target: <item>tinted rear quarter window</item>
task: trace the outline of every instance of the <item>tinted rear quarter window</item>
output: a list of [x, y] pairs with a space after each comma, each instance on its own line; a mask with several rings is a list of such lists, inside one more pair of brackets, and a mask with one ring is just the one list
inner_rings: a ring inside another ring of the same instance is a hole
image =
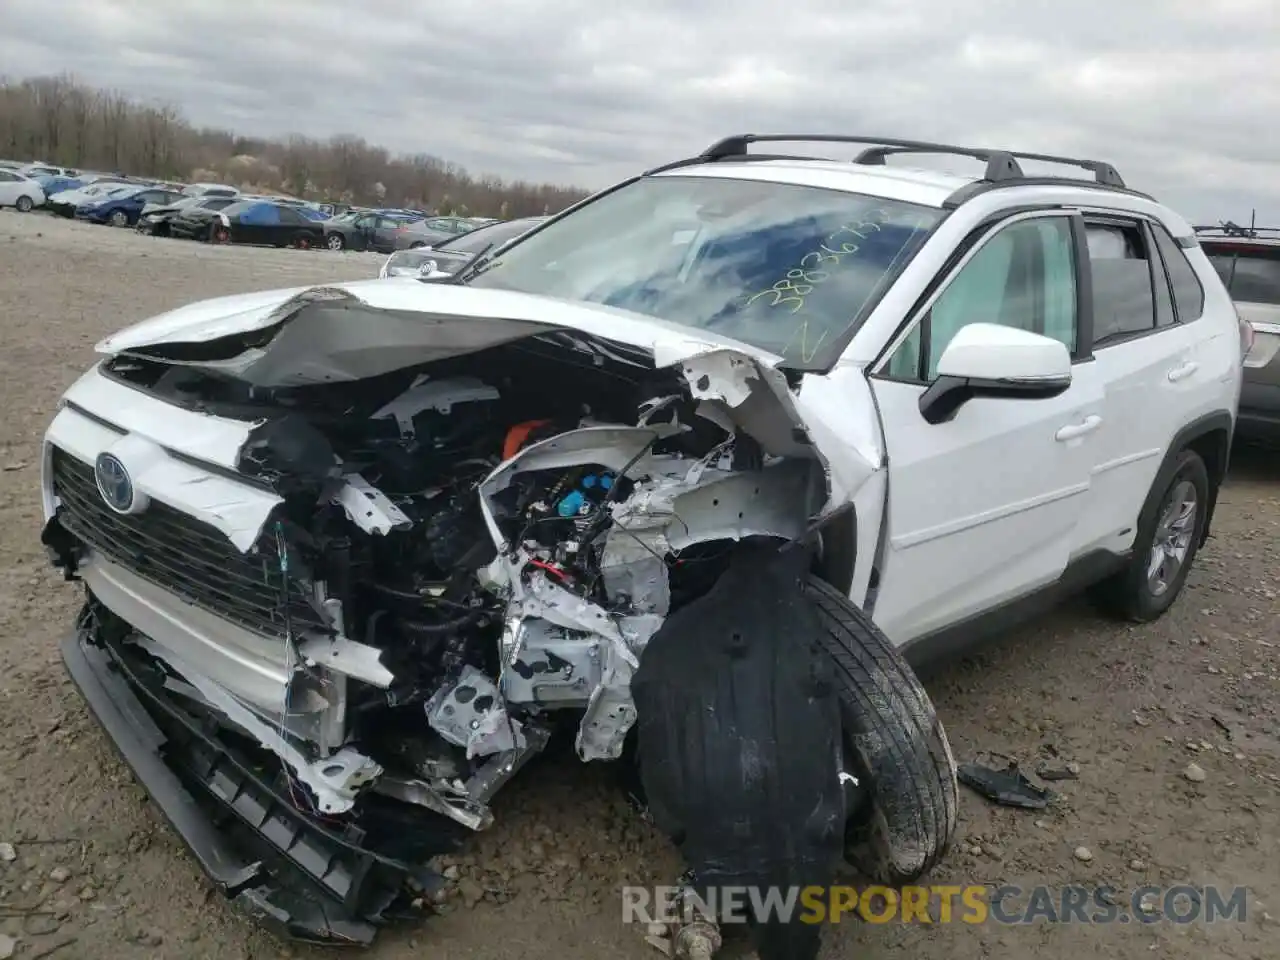
[[1184, 323], [1193, 321], [1202, 317], [1204, 306], [1204, 291], [1199, 279], [1182, 249], [1167, 230], [1159, 223], [1152, 223], [1151, 227], [1166, 268], [1173, 293], [1174, 304], [1178, 322]]

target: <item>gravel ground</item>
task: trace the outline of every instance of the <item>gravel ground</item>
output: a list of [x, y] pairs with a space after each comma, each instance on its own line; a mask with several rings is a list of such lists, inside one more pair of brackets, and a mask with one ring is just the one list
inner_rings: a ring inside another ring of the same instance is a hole
[[[1046, 812], [997, 808], [964, 791], [958, 844], [933, 878], [935, 883], [1109, 884], [1125, 892], [1144, 883], [1244, 885], [1252, 895], [1245, 923], [963, 925], [843, 924], [828, 935], [826, 955], [962, 960], [984, 957], [1275, 958], [1280, 940], [1280, 682], [1276, 655], [1280, 647], [1280, 455], [1246, 450], [1236, 457], [1214, 530], [1180, 601], [1162, 621], [1145, 627], [1116, 626], [1077, 601], [943, 670], [928, 682], [959, 760], [991, 761], [990, 754], [1079, 764], [1079, 779], [1061, 782], [1062, 802]], [[3, 431], [0, 440], [0, 535], [7, 561], [0, 573], [0, 798], [0, 958], [15, 937], [18, 958], [184, 957], [196, 960], [323, 956], [321, 951], [279, 944], [236, 917], [209, 887], [92, 721], [63, 672], [56, 648], [79, 603], [79, 593], [50, 570], [39, 544], [38, 445], [59, 393], [90, 361], [93, 342], [124, 324], [198, 298], [375, 274], [378, 258], [368, 255], [219, 248], [4, 212], [0, 214], [0, 323], [4, 324]], [[427, 956], [473, 958], [656, 957], [636, 929], [621, 924], [620, 883], [669, 884], [677, 866], [672, 852], [621, 800], [608, 769], [549, 758], [530, 768], [497, 801], [497, 824], [458, 863], [458, 888], [441, 915], [415, 929], [389, 932], [368, 955], [379, 960]], [[1190, 761], [1204, 770], [1202, 781], [1185, 777]]]

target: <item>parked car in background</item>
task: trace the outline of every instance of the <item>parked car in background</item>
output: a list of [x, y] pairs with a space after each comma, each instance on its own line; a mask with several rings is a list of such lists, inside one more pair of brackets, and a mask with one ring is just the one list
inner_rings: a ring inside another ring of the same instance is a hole
[[183, 187], [182, 194], [189, 196], [219, 195], [224, 196], [238, 196], [241, 191], [237, 188], [225, 185], [213, 183], [193, 183]]
[[1201, 246], [1226, 286], [1241, 317], [1253, 329], [1253, 341], [1244, 363], [1245, 370], [1236, 428], [1237, 436], [1255, 439], [1280, 439], [1280, 228], [1242, 227], [1229, 223], [1214, 227], [1197, 227], [1197, 235]]
[[13, 207], [22, 212], [29, 212], [34, 208], [45, 204], [46, 196], [39, 183], [30, 177], [12, 170], [0, 170], [0, 207]]
[[425, 228], [443, 233], [460, 234], [468, 232], [476, 227], [476, 223], [471, 218], [452, 216], [434, 216], [426, 218], [422, 221]]
[[89, 200], [77, 208], [75, 215], [76, 219], [94, 223], [108, 224], [118, 227], [134, 226], [138, 221], [146, 204], [167, 204], [179, 199], [184, 195], [174, 191], [147, 187], [122, 188], [102, 197]]
[[337, 217], [324, 221], [324, 243], [331, 250], [339, 251], [345, 249], [389, 253], [397, 249], [398, 238], [418, 222], [410, 215], [379, 212], [358, 213], [352, 216]]
[[170, 235], [170, 221], [176, 216], [186, 209], [204, 209], [217, 212], [234, 203], [239, 202], [237, 197], [207, 196], [205, 197], [182, 197], [170, 204], [144, 208], [143, 212], [136, 224], [135, 229], [141, 234], [166, 237]]
[[0, 160], [0, 170], [20, 171], [24, 165], [22, 162], [18, 161], [4, 160]]
[[541, 216], [505, 221], [495, 221], [467, 233], [448, 238], [432, 246], [423, 246], [395, 252], [383, 263], [379, 276], [383, 278], [394, 276], [411, 276], [435, 279], [453, 275], [479, 254], [496, 250], [506, 243], [522, 235], [549, 218]]
[[78, 171], [72, 168], [67, 168], [38, 163], [32, 163], [22, 167], [18, 170], [29, 177], [46, 176], [61, 176], [74, 177]]
[[76, 189], [61, 191], [47, 198], [46, 209], [61, 216], [69, 218], [74, 217], [77, 210], [83, 204], [117, 191], [127, 191], [136, 189], [139, 185], [131, 181], [109, 178], [103, 178]]
[[85, 181], [73, 177], [50, 175], [43, 175], [32, 178], [39, 183], [46, 196], [46, 200], [56, 194], [65, 191], [79, 189], [86, 185]]
[[305, 249], [320, 245], [324, 237], [324, 225], [309, 219], [294, 207], [266, 201], [240, 200], [220, 210], [188, 209], [182, 211], [169, 222], [172, 235], [186, 235], [216, 243], [230, 243], [268, 245], [280, 247], [290, 246]]
[[449, 238], [469, 232], [476, 228], [462, 218], [448, 217], [429, 217], [412, 223], [409, 228], [398, 236], [395, 249], [400, 250], [417, 248], [435, 245]]

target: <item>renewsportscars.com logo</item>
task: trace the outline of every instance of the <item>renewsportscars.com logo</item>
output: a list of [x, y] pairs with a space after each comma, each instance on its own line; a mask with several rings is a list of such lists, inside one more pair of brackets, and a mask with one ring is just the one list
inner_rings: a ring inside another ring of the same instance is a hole
[[1247, 920], [1247, 888], [1224, 889], [1212, 886], [1142, 886], [1127, 891], [1107, 886], [1021, 887], [1017, 886], [953, 885], [911, 886], [899, 889], [873, 885], [865, 887], [846, 886], [774, 887], [723, 886], [707, 888], [695, 893], [684, 887], [622, 887], [623, 922], [681, 924], [702, 920], [720, 924], [770, 921], [817, 923], [838, 923], [847, 919], [868, 922], [997, 924], [1074, 923], [1090, 924], [1171, 922], [1181, 924]]

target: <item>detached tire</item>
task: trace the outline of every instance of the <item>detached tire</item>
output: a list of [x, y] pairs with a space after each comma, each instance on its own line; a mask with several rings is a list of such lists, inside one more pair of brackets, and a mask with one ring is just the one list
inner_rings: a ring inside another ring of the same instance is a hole
[[864, 612], [831, 585], [811, 575], [807, 590], [826, 629], [818, 641], [834, 662], [847, 748], [860, 786], [861, 808], [852, 810], [846, 831], [845, 856], [870, 881], [892, 887], [907, 885], [929, 871], [945, 855], [955, 830], [958, 802], [955, 764], [946, 735], [929, 697], [907, 662]]

